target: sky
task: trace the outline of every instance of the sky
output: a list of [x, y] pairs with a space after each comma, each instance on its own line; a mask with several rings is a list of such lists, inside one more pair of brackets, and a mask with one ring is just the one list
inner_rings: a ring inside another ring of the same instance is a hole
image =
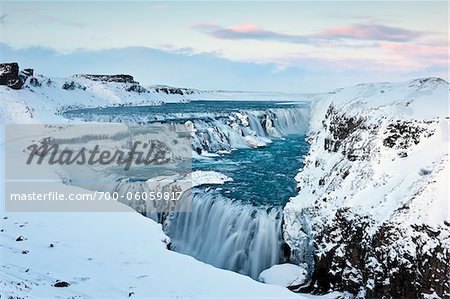
[[321, 92], [365, 82], [403, 81], [419, 77], [435, 76], [448, 79], [448, 3], [429, 1], [402, 2], [379, 1], [375, 2], [307, 1], [274, 2], [270, 1], [208, 1], [167, 1], [163, 2], [147, 1], [132, 2], [118, 1], [51, 1], [1, 1], [0, 6], [0, 61], [18, 61], [20, 66], [33, 68], [42, 75], [63, 77], [78, 73], [130, 73], [143, 84], [162, 84], [205, 89], [299, 92]]

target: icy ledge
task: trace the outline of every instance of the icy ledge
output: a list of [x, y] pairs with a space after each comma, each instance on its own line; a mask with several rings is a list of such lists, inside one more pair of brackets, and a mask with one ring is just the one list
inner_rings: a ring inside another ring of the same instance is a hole
[[309, 138], [311, 145], [303, 170], [297, 176], [299, 194], [290, 200], [284, 210], [284, 238], [293, 250], [292, 259], [297, 263], [309, 263], [311, 283], [303, 289], [322, 293], [338, 290], [369, 298], [424, 298], [431, 295], [447, 299], [450, 295], [450, 280], [448, 271], [450, 264], [450, 230], [448, 188], [448, 162], [449, 128], [448, 105], [449, 85], [446, 81], [436, 78], [426, 78], [399, 84], [382, 83], [378, 84], [364, 84], [339, 90], [316, 98], [312, 104]]

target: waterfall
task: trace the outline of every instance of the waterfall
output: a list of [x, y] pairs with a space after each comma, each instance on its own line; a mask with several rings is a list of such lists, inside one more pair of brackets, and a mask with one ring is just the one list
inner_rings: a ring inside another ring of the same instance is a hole
[[[194, 150], [201, 149], [209, 152], [228, 151], [232, 149], [249, 147], [246, 137], [257, 137], [261, 138], [280, 137], [287, 134], [306, 132], [309, 119], [309, 107], [291, 107], [289, 108], [271, 108], [260, 110], [246, 110], [238, 112], [218, 112], [184, 113], [150, 114], [129, 113], [117, 111], [117, 114], [113, 113], [109, 114], [100, 114], [72, 111], [65, 114], [69, 118], [76, 120], [95, 122], [141, 123], [163, 122], [168, 123], [184, 123], [188, 121], [192, 124], [195, 130], [192, 143]], [[268, 138], [264, 140], [268, 143]]]
[[178, 252], [190, 255], [200, 260], [220, 268], [231, 270], [257, 279], [260, 272], [274, 265], [284, 261], [283, 242], [281, 231], [282, 227], [282, 208], [257, 207], [252, 205], [239, 202], [233, 202], [229, 199], [223, 197], [217, 193], [207, 193], [199, 190], [193, 197], [192, 212], [182, 213], [175, 213], [169, 218], [165, 227], [172, 241], [171, 248]]
[[255, 131], [258, 136], [266, 136], [266, 133], [264, 129], [261, 124], [261, 120], [258, 117], [258, 116], [252, 113], [249, 113], [248, 116], [250, 127]]
[[[156, 213], [141, 203], [126, 203], [138, 211], [162, 223], [164, 229], [171, 239], [171, 249], [191, 256], [217, 267], [234, 271], [257, 279], [261, 271], [283, 262], [289, 254], [284, 250], [288, 248], [282, 237], [282, 207], [257, 206], [228, 198], [218, 192], [207, 192], [201, 188], [195, 188], [192, 200], [192, 212]], [[163, 122], [192, 127], [192, 148], [197, 152], [206, 151], [216, 153], [222, 150], [227, 151], [233, 149], [249, 147], [248, 139], [263, 143], [271, 142], [269, 138], [278, 137], [292, 133], [299, 134], [306, 132], [309, 120], [309, 107], [282, 107], [256, 110], [216, 112], [151, 114], [120, 112], [120, 108], [113, 114], [78, 113], [66, 114], [72, 119], [95, 122], [142, 123]], [[103, 189], [117, 191], [122, 194], [128, 191], [148, 190], [146, 182], [132, 182], [124, 180], [100, 187]], [[92, 189], [97, 189], [101, 186], [93, 186]]]

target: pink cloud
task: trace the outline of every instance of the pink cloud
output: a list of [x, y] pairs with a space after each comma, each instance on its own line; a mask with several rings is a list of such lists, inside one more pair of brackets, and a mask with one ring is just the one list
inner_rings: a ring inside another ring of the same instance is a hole
[[328, 42], [343, 40], [378, 41], [384, 41], [407, 42], [417, 39], [429, 33], [417, 31], [396, 27], [374, 24], [356, 24], [343, 26], [339, 26], [326, 29], [320, 32], [305, 34], [289, 34], [267, 30], [263, 29], [255, 24], [249, 23], [247, 24], [242, 24], [225, 27], [213, 24], [197, 24], [190, 27], [194, 29], [218, 39], [242, 39], [265, 40], [271, 40], [292, 43], [317, 44]]
[[400, 28], [374, 24], [353, 24], [355, 25], [342, 26], [326, 29], [315, 36], [327, 39], [344, 39], [367, 40], [394, 41], [409, 41], [423, 36], [426, 33], [417, 31]]
[[411, 54], [423, 56], [432, 57], [447, 58], [449, 49], [447, 45], [438, 45], [428, 44], [430, 45], [422, 44], [407, 44], [407, 45], [399, 43], [391, 42], [384, 42], [380, 44], [381, 48], [387, 51], [392, 53], [403, 54]]
[[251, 24], [244, 24], [227, 27], [226, 29], [239, 33], [249, 33], [262, 32], [263, 30], [255, 24]]

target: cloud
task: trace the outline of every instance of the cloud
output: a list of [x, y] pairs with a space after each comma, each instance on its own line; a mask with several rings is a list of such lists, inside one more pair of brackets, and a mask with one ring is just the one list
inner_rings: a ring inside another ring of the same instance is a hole
[[327, 29], [317, 34], [316, 37], [327, 39], [346, 39], [361, 40], [384, 41], [388, 41], [405, 42], [416, 39], [425, 35], [425, 33], [396, 27], [374, 24], [355, 24], [357, 25], [341, 26]]
[[172, 44], [161, 44], [157, 46], [157, 49], [160, 49], [169, 52], [177, 54], [189, 55], [193, 55], [197, 53], [196, 52], [194, 48], [190, 47], [178, 47]]
[[254, 24], [243, 24], [227, 27], [222, 27], [217, 25], [209, 24], [197, 24], [190, 27], [198, 31], [219, 39], [242, 39], [265, 40], [273, 40], [292, 43], [306, 43], [310, 40], [307, 36], [295, 35], [284, 34], [266, 30], [263, 29]]
[[356, 24], [344, 26], [339, 26], [328, 28], [322, 31], [310, 34], [287, 34], [263, 29], [255, 24], [243, 24], [227, 27], [211, 24], [197, 24], [190, 27], [193, 29], [218, 39], [239, 39], [262, 40], [268, 40], [292, 43], [299, 43], [303, 44], [312, 43], [320, 43], [346, 40], [363, 41], [378, 41], [407, 42], [419, 38], [428, 33], [416, 31], [402, 28], [375, 24]]
[[383, 42], [380, 46], [383, 51], [388, 55], [386, 56], [392, 57], [398, 61], [403, 61], [412, 65], [423, 67], [430, 66], [448, 67], [448, 46], [443, 44], [403, 44], [392, 42]]

